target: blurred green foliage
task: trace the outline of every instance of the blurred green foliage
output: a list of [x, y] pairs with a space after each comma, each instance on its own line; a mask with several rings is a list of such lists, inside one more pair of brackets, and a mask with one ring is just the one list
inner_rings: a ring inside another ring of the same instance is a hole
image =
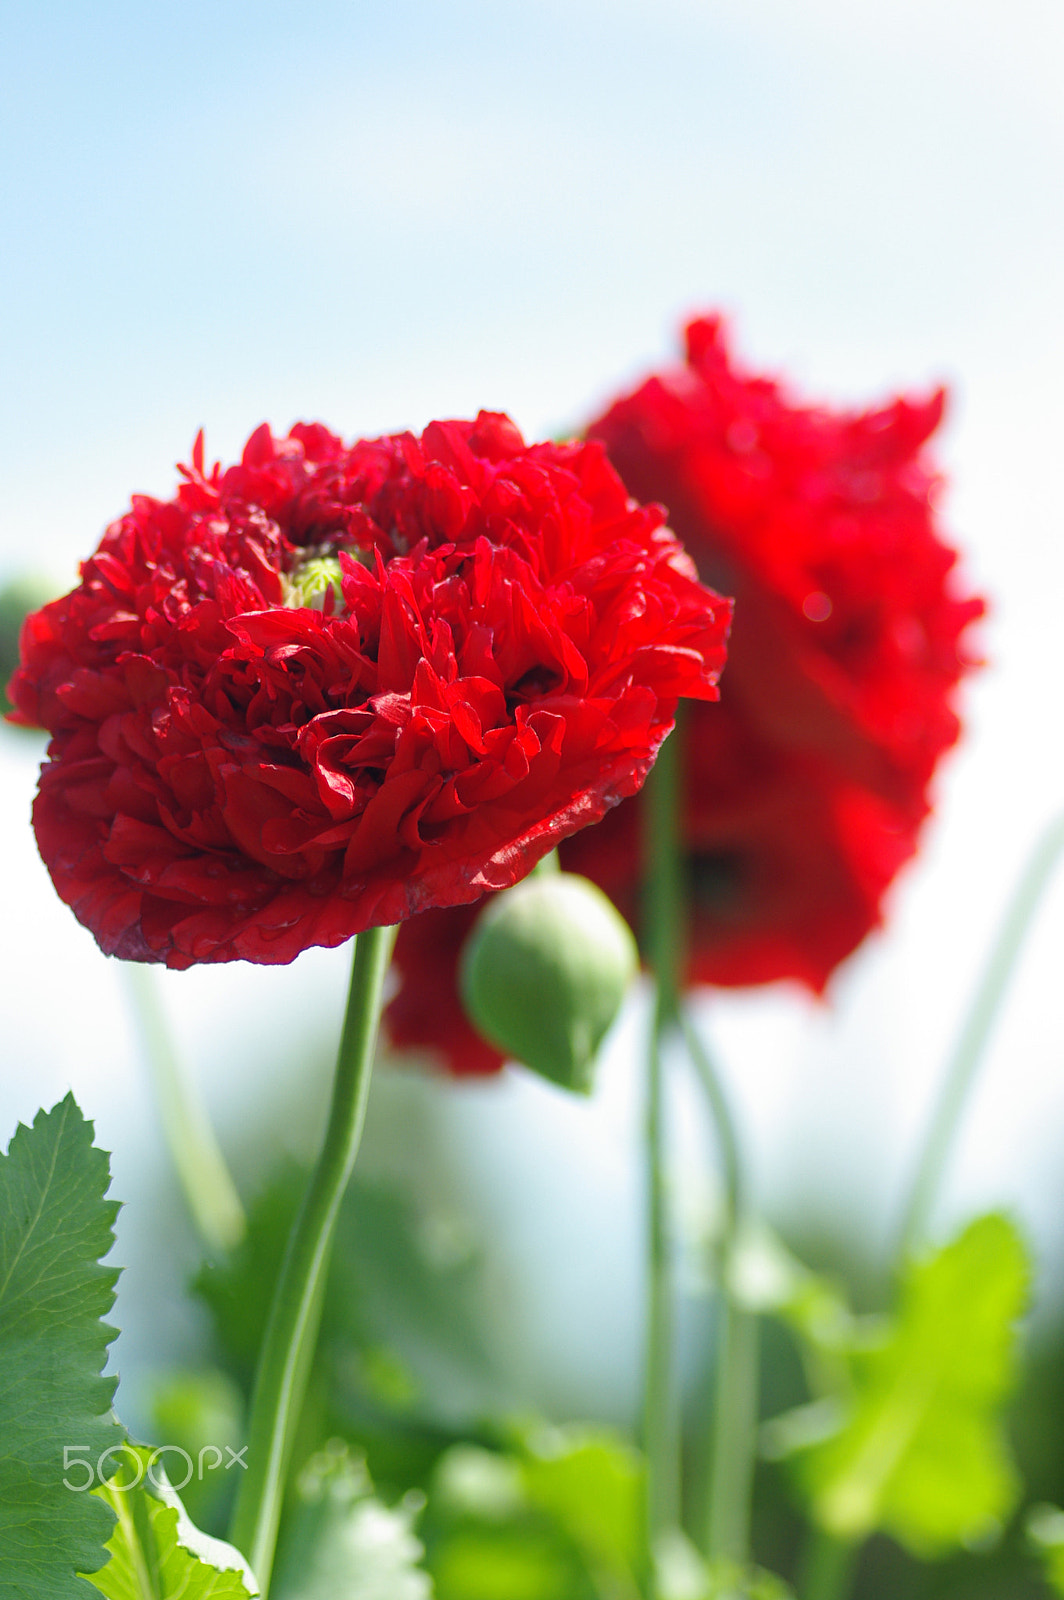
[[1035, 1553], [1043, 1564], [1046, 1576], [1055, 1593], [1064, 1596], [1064, 1511], [1054, 1505], [1042, 1504], [1032, 1508], [1026, 1520], [1027, 1537]]
[[[786, 1575], [800, 1568], [808, 1518], [864, 1545], [857, 1558], [854, 1600], [1032, 1600], [1047, 1593], [1029, 1545], [1013, 1526], [993, 1549], [974, 1547], [1003, 1528], [1020, 1489], [1004, 1430], [1004, 1412], [1017, 1375], [1016, 1323], [1025, 1305], [1029, 1270], [1014, 1226], [997, 1216], [979, 1219], [943, 1248], [908, 1266], [882, 1314], [855, 1316], [840, 1282], [811, 1271], [768, 1230], [754, 1231], [736, 1255], [734, 1293], [765, 1318], [766, 1392], [784, 1412], [764, 1425], [769, 1459], [758, 1467], [754, 1549], [761, 1566]], [[490, 1356], [490, 1308], [477, 1244], [434, 1212], [430, 1186], [417, 1197], [357, 1176], [343, 1208], [323, 1311], [321, 1337], [294, 1462], [286, 1520], [305, 1515], [298, 1483], [303, 1463], [342, 1439], [352, 1464], [365, 1457], [382, 1505], [425, 1551], [421, 1563], [439, 1600], [635, 1600], [643, 1586], [641, 1458], [630, 1442], [597, 1424], [553, 1426], [527, 1415]], [[204, 1267], [196, 1285], [214, 1324], [217, 1363], [245, 1395], [250, 1387], [256, 1343], [305, 1174], [293, 1164], [277, 1173], [250, 1208], [248, 1238], [229, 1261]], [[770, 1600], [789, 1594], [783, 1579], [762, 1573], [710, 1573], [683, 1536], [658, 1562], [661, 1600], [706, 1600], [733, 1593]], [[1038, 1433], [1042, 1493], [1056, 1497], [1061, 1452]], [[701, 1427], [693, 1411], [688, 1419], [694, 1447]]]
[[[909, 1265], [902, 1283], [898, 1314], [868, 1335], [859, 1331], [849, 1351], [850, 1392], [793, 1415], [789, 1422], [796, 1475], [815, 1523], [836, 1539], [857, 1543], [878, 1529], [889, 1531], [916, 1555], [934, 1557], [954, 1547], [975, 1545], [998, 1534], [1020, 1491], [1000, 1415], [1016, 1376], [1015, 1324], [1025, 1308], [1029, 1275], [1025, 1250], [1013, 1225], [999, 1215], [977, 1219], [944, 1249]], [[779, 1421], [774, 1434], [778, 1450], [787, 1448], [787, 1421]]]
[[39, 608], [54, 597], [54, 588], [35, 575], [26, 574], [9, 580], [0, 586], [0, 717], [12, 708], [6, 692], [11, 676], [19, 662], [19, 640], [22, 624], [27, 614]]
[[419, 1563], [424, 1548], [412, 1530], [422, 1502], [412, 1495], [396, 1508], [387, 1508], [373, 1496], [371, 1483], [362, 1460], [351, 1453], [341, 1441], [333, 1440], [306, 1463], [294, 1482], [271, 1592], [275, 1600], [431, 1600], [432, 1585]]
[[219, 1528], [225, 1525], [236, 1486], [236, 1474], [225, 1450], [237, 1450], [243, 1441], [245, 1399], [241, 1390], [228, 1375], [217, 1369], [171, 1373], [156, 1384], [152, 1405], [154, 1437], [185, 1450], [197, 1469], [181, 1491], [183, 1503], [197, 1526]]

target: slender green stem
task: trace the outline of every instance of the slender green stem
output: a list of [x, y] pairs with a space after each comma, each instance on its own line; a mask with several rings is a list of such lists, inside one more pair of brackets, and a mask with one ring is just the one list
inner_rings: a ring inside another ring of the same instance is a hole
[[744, 1211], [745, 1201], [739, 1139], [730, 1108], [715, 1064], [686, 1007], [680, 1012], [680, 1022], [687, 1051], [697, 1073], [710, 1108], [718, 1145], [723, 1179], [726, 1226], [729, 1230]]
[[129, 963], [123, 965], [127, 987], [153, 1082], [164, 1136], [190, 1213], [206, 1248], [213, 1254], [228, 1252], [243, 1238], [246, 1228], [245, 1214], [198, 1089], [175, 1051], [151, 970], [141, 965]]
[[262, 1347], [251, 1408], [246, 1471], [240, 1484], [229, 1539], [245, 1554], [258, 1581], [263, 1599], [268, 1594], [280, 1517], [288, 1455], [303, 1400], [321, 1304], [321, 1285], [327, 1268], [338, 1210], [352, 1172], [362, 1133], [381, 1006], [381, 992], [394, 938], [393, 929], [376, 928], [358, 936], [355, 945], [351, 984], [324, 1143], [288, 1243]]
[[643, 1434], [647, 1468], [647, 1519], [648, 1553], [653, 1568], [653, 1555], [662, 1535], [678, 1524], [680, 1502], [679, 1443], [672, 1361], [673, 1332], [672, 1277], [664, 1163], [663, 1079], [660, 1040], [656, 1027], [652, 1026], [648, 1055], [649, 1073], [646, 1126], [648, 1162], [648, 1281]]
[[923, 1239], [960, 1122], [997, 1015], [1043, 893], [1064, 850], [1064, 814], [1051, 824], [1038, 840], [1011, 899], [979, 981], [951, 1059], [916, 1167], [900, 1235], [899, 1257], [913, 1253]]
[[680, 1432], [673, 1362], [673, 1280], [666, 1180], [666, 1138], [662, 1046], [676, 1016], [682, 941], [682, 888], [678, 812], [679, 799], [678, 742], [675, 734], [665, 741], [646, 786], [645, 810], [646, 914], [648, 952], [655, 983], [654, 1009], [648, 1038], [646, 1124], [648, 1207], [648, 1281], [643, 1432], [647, 1466], [647, 1537], [650, 1596], [654, 1595], [654, 1554], [663, 1534], [678, 1526], [680, 1518]]
[[716, 1373], [716, 1392], [705, 1547], [711, 1565], [728, 1559], [743, 1569], [750, 1558], [750, 1524], [756, 1454], [759, 1399], [759, 1322], [755, 1313], [737, 1304], [725, 1282], [720, 1295], [721, 1320]]
[[719, 1305], [713, 1417], [709, 1442], [705, 1514], [705, 1551], [711, 1564], [732, 1563], [742, 1569], [749, 1561], [750, 1525], [759, 1407], [759, 1326], [757, 1316], [736, 1301], [733, 1284], [733, 1263], [746, 1219], [746, 1199], [738, 1136], [728, 1102], [713, 1062], [686, 1009], [680, 1015], [687, 1050], [700, 1078], [713, 1119], [719, 1147], [724, 1190], [724, 1201], [719, 1251]]
[[645, 916], [648, 954], [656, 990], [656, 1014], [660, 1031], [664, 1031], [677, 1015], [685, 938], [685, 890], [679, 812], [682, 791], [680, 761], [682, 729], [679, 725], [663, 744], [645, 787], [644, 838], [647, 868]]
[[857, 1545], [839, 1540], [820, 1529], [812, 1529], [804, 1556], [798, 1591], [801, 1600], [843, 1600], [848, 1595], [859, 1551]]

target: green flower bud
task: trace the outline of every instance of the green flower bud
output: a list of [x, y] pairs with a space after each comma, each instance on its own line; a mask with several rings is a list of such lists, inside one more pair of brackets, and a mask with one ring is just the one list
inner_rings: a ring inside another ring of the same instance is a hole
[[462, 951], [460, 973], [463, 1002], [473, 1025], [497, 1047], [556, 1084], [581, 1092], [591, 1092], [594, 1056], [617, 1014], [639, 963], [632, 931], [605, 895], [586, 878], [568, 873], [536, 874], [493, 899], [478, 920]]

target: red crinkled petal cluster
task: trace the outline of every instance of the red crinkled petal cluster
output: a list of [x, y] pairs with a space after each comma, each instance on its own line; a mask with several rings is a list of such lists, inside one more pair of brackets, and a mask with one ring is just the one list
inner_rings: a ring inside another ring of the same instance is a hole
[[[638, 789], [675, 717], [678, 696], [716, 699], [731, 608], [701, 585], [659, 510], [633, 504], [597, 443], [527, 446], [506, 417], [482, 412], [474, 422], [433, 422], [419, 439], [407, 434], [347, 446], [320, 425], [295, 427], [285, 440], [258, 429], [237, 466], [204, 474], [201, 440], [172, 502], [137, 497], [83, 568], [80, 587], [27, 619], [11, 694], [19, 718], [53, 734], [33, 813], [38, 843], [58, 891], [109, 954], [181, 967], [213, 961], [287, 962], [309, 945], [332, 946], [371, 926], [392, 924], [430, 907], [461, 905], [518, 880], [556, 843]], [[322, 609], [305, 604], [301, 578], [322, 557], [341, 578], [342, 598], [327, 585]]]
[[[853, 413], [797, 405], [777, 383], [735, 369], [720, 318], [704, 318], [687, 327], [687, 364], [653, 377], [612, 405], [590, 428], [637, 499], [660, 501], [706, 582], [735, 597], [736, 613], [721, 704], [708, 715], [697, 705], [686, 714], [684, 825], [693, 888], [690, 977], [717, 985], [748, 985], [793, 978], [819, 993], [836, 967], [880, 921], [884, 892], [915, 848], [935, 764], [959, 734], [951, 693], [972, 662], [963, 635], [985, 606], [954, 587], [955, 554], [940, 538], [933, 509], [937, 481], [923, 450], [943, 415], [943, 393]], [[636, 807], [626, 804], [562, 848], [563, 864], [596, 880], [631, 919], [638, 910], [640, 839]], [[419, 929], [416, 942], [403, 933], [395, 957], [407, 980], [392, 1009], [392, 1033], [399, 1043], [443, 1045], [455, 1071], [489, 1069], [481, 1045], [410, 1027], [407, 990], [424, 981], [429, 944]], [[437, 989], [456, 956], [442, 936], [434, 956]]]
[[985, 609], [982, 600], [957, 595], [950, 580], [957, 554], [940, 539], [933, 514], [937, 479], [921, 452], [942, 419], [945, 396], [941, 389], [922, 402], [899, 398], [882, 407], [851, 414], [795, 405], [774, 381], [746, 376], [731, 365], [720, 318], [705, 318], [687, 327], [687, 365], [650, 379], [591, 425], [589, 435], [602, 441], [632, 495], [666, 502], [670, 526], [684, 542], [706, 581], [718, 579], [735, 598], [738, 622], [729, 650], [728, 705], [750, 733], [780, 749], [814, 757], [842, 776], [882, 795], [917, 821], [927, 810], [926, 787], [937, 761], [959, 734], [950, 694], [972, 660], [961, 635]]

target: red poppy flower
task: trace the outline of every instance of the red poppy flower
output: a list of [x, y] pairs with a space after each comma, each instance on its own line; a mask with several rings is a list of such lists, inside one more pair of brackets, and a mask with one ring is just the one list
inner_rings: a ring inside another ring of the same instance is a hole
[[432, 907], [464, 904], [516, 881], [559, 841], [638, 789], [674, 719], [678, 696], [715, 699], [730, 607], [702, 587], [658, 510], [634, 505], [597, 444], [527, 446], [506, 417], [482, 412], [475, 422], [432, 423], [420, 439], [408, 434], [347, 446], [320, 425], [299, 426], [279, 441], [264, 426], [251, 437], [239, 465], [205, 475], [201, 440], [171, 502], [137, 497], [83, 568], [80, 587], [27, 619], [11, 691], [19, 719], [45, 726], [53, 736], [33, 812], [39, 847], [59, 892], [107, 953], [176, 966], [241, 958], [273, 964]]
[[[687, 363], [648, 379], [590, 426], [636, 498], [662, 502], [705, 581], [735, 597], [736, 613], [721, 704], [708, 715], [692, 705], [685, 720], [683, 829], [691, 868], [690, 978], [719, 985], [746, 985], [793, 978], [816, 992], [881, 919], [883, 894], [916, 845], [934, 766], [959, 733], [952, 692], [971, 663], [964, 632], [985, 608], [954, 585], [955, 553], [941, 540], [933, 504], [938, 481], [923, 449], [943, 416], [943, 393], [851, 413], [798, 404], [775, 382], [741, 373], [730, 360], [720, 319], [707, 317], [687, 327]], [[563, 864], [595, 880], [637, 924], [641, 873], [639, 818], [635, 805], [626, 803], [561, 849]], [[443, 929], [438, 947], [402, 934], [397, 956], [412, 988], [434, 961], [443, 973], [457, 958]], [[430, 1028], [412, 1038], [401, 992], [394, 1009], [403, 1043], [431, 1044]]]
[[[687, 364], [650, 379], [613, 405], [587, 431], [602, 440], [631, 493], [661, 500], [704, 577], [722, 581], [737, 602], [722, 715], [709, 723], [693, 711], [684, 748], [688, 770], [685, 827], [692, 863], [692, 973], [703, 981], [733, 986], [793, 977], [819, 993], [840, 961], [880, 922], [883, 893], [916, 844], [934, 768], [959, 733], [952, 692], [973, 661], [963, 635], [984, 602], [959, 592], [952, 577], [957, 555], [940, 537], [933, 505], [938, 481], [923, 448], [943, 417], [944, 393], [850, 413], [796, 404], [776, 382], [746, 375], [731, 363], [720, 318], [694, 320], [687, 329]], [[575, 854], [589, 858], [602, 847], [592, 840]], [[596, 876], [588, 858], [579, 869]]]
[[738, 623], [730, 643], [727, 704], [749, 734], [823, 761], [832, 769], [888, 798], [915, 821], [926, 812], [926, 786], [939, 758], [960, 732], [950, 696], [971, 660], [962, 634], [984, 610], [983, 601], [958, 594], [950, 578], [957, 554], [940, 539], [933, 506], [939, 480], [921, 452], [944, 414], [944, 391], [859, 412], [837, 412], [795, 404], [775, 381], [745, 375], [731, 364], [720, 318], [705, 318], [687, 327], [687, 365], [652, 378], [614, 404], [587, 431], [602, 441], [632, 494], [666, 503], [670, 522], [708, 582], [712, 573], [736, 599]]

